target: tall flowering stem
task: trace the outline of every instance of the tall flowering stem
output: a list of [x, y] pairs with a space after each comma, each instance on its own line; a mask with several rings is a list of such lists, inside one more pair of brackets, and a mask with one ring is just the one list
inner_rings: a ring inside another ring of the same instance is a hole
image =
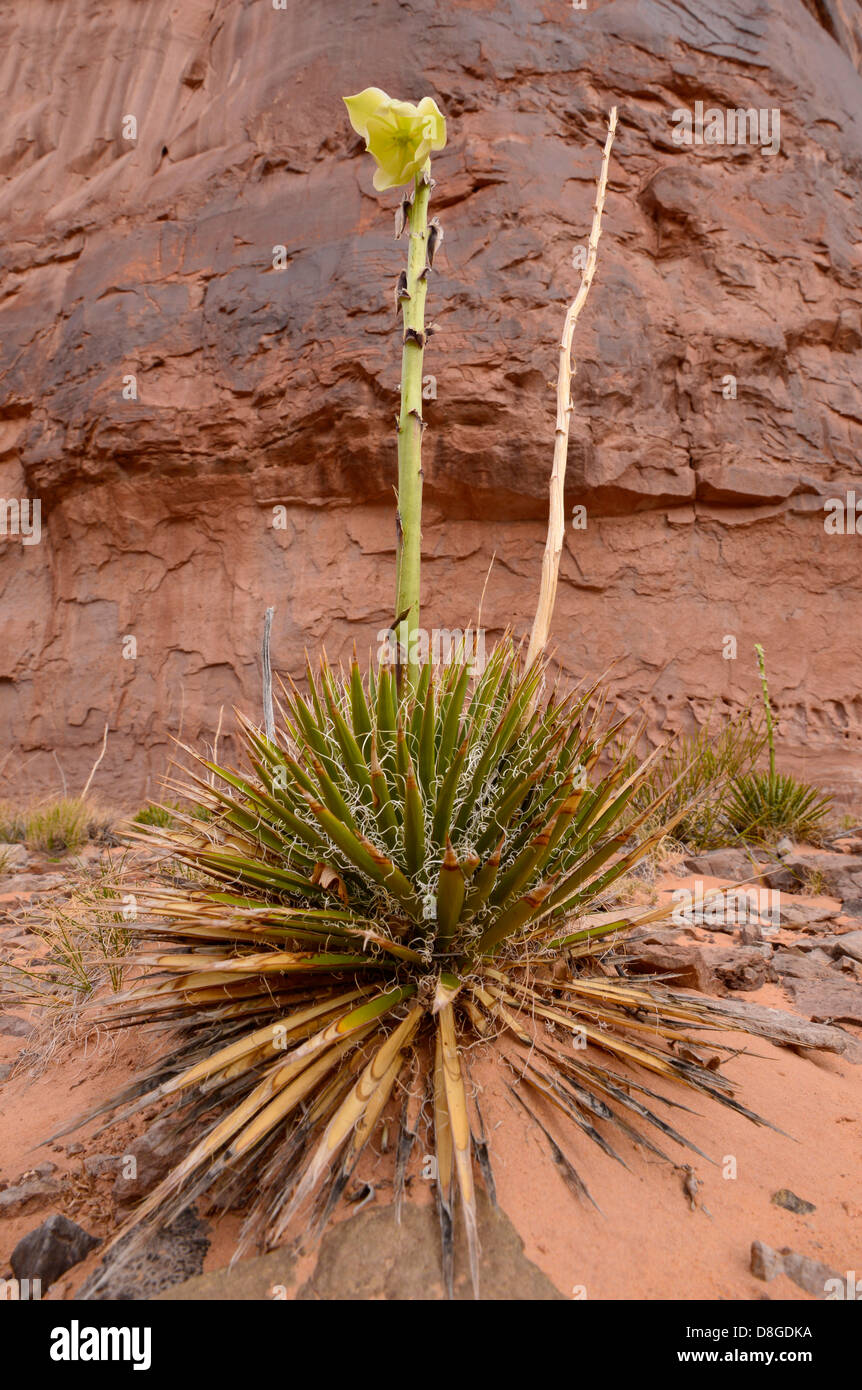
[[412, 185], [412, 193], [404, 194], [396, 219], [396, 239], [407, 229], [409, 242], [407, 271], [402, 271], [396, 286], [396, 308], [401, 310], [403, 329], [401, 400], [398, 422], [398, 449], [396, 606], [391, 631], [394, 637], [399, 688], [406, 681], [415, 687], [419, 670], [422, 475], [421, 454], [423, 429], [422, 398], [424, 348], [427, 335], [424, 318], [428, 276], [432, 266], [435, 247], [442, 235], [438, 222], [428, 223], [428, 207], [431, 189], [430, 152], [443, 149], [447, 140], [445, 119], [431, 96], [415, 104], [390, 98], [382, 89], [371, 87], [344, 100], [353, 129], [362, 136], [375, 162], [374, 186], [379, 192]]
[[770, 778], [774, 780], [775, 774], [774, 726], [766, 673], [764, 648], [759, 644], [755, 644], [755, 649], [760, 675], [765, 712], [769, 755], [769, 766]]
[[400, 410], [398, 420], [398, 495], [396, 595], [395, 623], [400, 665], [406, 660], [406, 678], [414, 686], [418, 676], [418, 632], [420, 621], [421, 527], [423, 473], [421, 457], [424, 422], [422, 414], [422, 389], [425, 340], [425, 304], [430, 266], [428, 257], [429, 243], [428, 209], [431, 187], [430, 161], [416, 178], [413, 196], [406, 218], [409, 240], [406, 276], [400, 277], [397, 294], [402, 313], [403, 333]]

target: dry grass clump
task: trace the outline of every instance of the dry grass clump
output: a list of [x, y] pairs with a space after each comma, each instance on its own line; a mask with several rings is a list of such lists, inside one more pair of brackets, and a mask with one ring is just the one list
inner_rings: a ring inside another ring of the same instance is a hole
[[116, 818], [113, 812], [84, 797], [63, 796], [43, 800], [28, 807], [23, 807], [7, 801], [0, 803], [0, 840], [9, 843], [25, 843], [29, 849], [52, 855], [78, 851], [88, 842], [107, 844], [118, 844], [114, 831]]

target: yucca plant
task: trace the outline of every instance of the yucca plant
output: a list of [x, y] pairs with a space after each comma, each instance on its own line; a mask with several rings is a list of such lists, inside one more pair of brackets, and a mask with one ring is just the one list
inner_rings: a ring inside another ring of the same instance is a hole
[[769, 757], [768, 771], [755, 770], [735, 779], [731, 787], [725, 810], [728, 825], [741, 837], [749, 839], [763, 839], [772, 835], [789, 834], [798, 839], [815, 838], [821, 833], [823, 821], [831, 810], [832, 800], [808, 784], [800, 781], [791, 774], [782, 774], [776, 771], [774, 722], [767, 681], [764, 649], [759, 643], [755, 647], [761, 682]]
[[[627, 774], [628, 745], [602, 777], [593, 774], [601, 754], [619, 737], [620, 723], [604, 718], [605, 699], [592, 689], [536, 700], [546, 665], [524, 663], [510, 644], [499, 644], [478, 681], [467, 662], [421, 669], [417, 688], [398, 698], [394, 673], [385, 666], [364, 681], [355, 660], [346, 679], [324, 662], [306, 693], [286, 691], [276, 739], [241, 720], [249, 768], [239, 773], [198, 757], [200, 773], [172, 786], [211, 808], [209, 822], [175, 811], [178, 830], [152, 828], [145, 840], [194, 871], [200, 885], [137, 890], [139, 920], [126, 928], [141, 945], [134, 959], [143, 980], [112, 1001], [105, 1024], [169, 1024], [175, 1041], [147, 1076], [105, 1107], [117, 1122], [146, 1107], [173, 1105], [178, 1129], [196, 1135], [185, 1158], [142, 1204], [133, 1220], [167, 1222], [197, 1198], [250, 1203], [242, 1244], [277, 1244], [308, 1198], [308, 1229], [321, 1229], [389, 1105], [399, 1112], [394, 1196], [400, 1202], [420, 1109], [429, 1101], [446, 1274], [450, 1285], [456, 1194], [462, 1205], [474, 1279], [478, 1279], [473, 1159], [492, 1185], [483, 1125], [467, 1076], [465, 1045], [481, 1040], [493, 1048], [528, 1112], [542, 1100], [614, 1157], [597, 1119], [667, 1158], [632, 1122], [638, 1119], [681, 1144], [686, 1140], [656, 1111], [648, 1077], [675, 1081], [744, 1112], [726, 1079], [671, 1050], [706, 1023], [736, 1026], [713, 1002], [606, 976], [595, 963], [611, 937], [667, 912], [594, 912], [598, 897], [669, 830], [664, 824], [630, 848], [632, 834], [659, 812], [667, 791], [621, 832], [620, 821], [650, 762]], [[574, 1167], [552, 1140], [556, 1160], [575, 1191], [586, 1192]]]
[[[421, 478], [421, 383], [425, 290], [439, 228], [428, 222], [429, 152], [445, 143], [445, 122], [430, 98], [414, 107], [373, 88], [347, 101], [352, 121], [378, 162], [377, 187], [415, 186], [400, 204], [395, 233], [409, 229], [408, 269], [395, 294], [403, 313], [402, 408], [399, 416], [398, 565], [392, 660], [363, 675], [355, 658], [347, 674], [322, 661], [303, 690], [291, 684], [263, 729], [240, 717], [245, 764], [233, 770], [187, 750], [193, 767], [168, 788], [204, 809], [137, 832], [187, 875], [163, 887], [137, 887], [137, 919], [123, 928], [136, 943], [128, 990], [114, 999], [103, 1021], [116, 1026], [155, 1024], [169, 1029], [170, 1043], [143, 1078], [99, 1109], [111, 1125], [142, 1111], [171, 1114], [188, 1151], [115, 1238], [173, 1218], [198, 1198], [247, 1209], [241, 1246], [268, 1245], [322, 1228], [379, 1126], [395, 1125], [394, 1194], [400, 1211], [411, 1154], [423, 1125], [425, 1150], [434, 1152], [445, 1278], [451, 1294], [456, 1209], [463, 1211], [474, 1286], [479, 1291], [475, 1168], [493, 1199], [491, 1157], [467, 1058], [476, 1043], [489, 1049], [574, 1193], [589, 1196], [551, 1116], [616, 1159], [612, 1131], [666, 1158], [656, 1138], [687, 1142], [663, 1115], [654, 1085], [672, 1081], [757, 1119], [735, 1099], [730, 1080], [692, 1059], [692, 1035], [705, 1026], [739, 1026], [716, 1002], [609, 974], [598, 957], [635, 924], [659, 919], [667, 910], [613, 912], [602, 907], [608, 888], [669, 832], [686, 807], [661, 817], [675, 781], [630, 817], [628, 810], [657, 753], [630, 767], [642, 728], [625, 741], [599, 689], [554, 687], [544, 652], [557, 578], [572, 331], [584, 288], [568, 313], [562, 342], [551, 516], [537, 615], [527, 657], [507, 638], [477, 675], [465, 655], [443, 668], [417, 660]], [[585, 279], [592, 279], [615, 111], [604, 156]]]
[[745, 839], [759, 840], [782, 834], [788, 834], [799, 840], [817, 838], [822, 834], [823, 822], [833, 806], [831, 798], [820, 793], [818, 789], [800, 781], [792, 775], [768, 771], [754, 771], [733, 784], [727, 801], [726, 812], [727, 822], [738, 835]]

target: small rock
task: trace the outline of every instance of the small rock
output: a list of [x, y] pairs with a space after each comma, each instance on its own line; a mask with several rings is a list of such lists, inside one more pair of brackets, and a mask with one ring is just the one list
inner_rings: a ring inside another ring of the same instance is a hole
[[722, 1000], [721, 1011], [726, 1018], [735, 1018], [748, 1032], [779, 1040], [790, 1047], [822, 1049], [843, 1056], [853, 1065], [862, 1065], [862, 1043], [853, 1035], [838, 1027], [820, 1025], [800, 1018], [798, 1014], [728, 997]]
[[26, 1037], [32, 1030], [33, 1025], [14, 1015], [7, 1014], [5, 1015], [0, 1015], [0, 1034], [16, 1037]]
[[688, 944], [627, 940], [624, 957], [627, 971], [636, 974], [646, 973], [660, 975], [683, 987], [687, 987], [705, 993], [722, 993], [715, 976], [707, 964], [702, 950], [698, 946]]
[[834, 1287], [835, 1281], [843, 1287], [847, 1284], [845, 1278], [829, 1267], [808, 1257], [797, 1253], [788, 1248], [783, 1248], [781, 1252], [784, 1272], [796, 1285], [820, 1300], [828, 1299], [831, 1291], [828, 1285]]
[[41, 1178], [47, 1178], [57, 1171], [57, 1164], [51, 1161], [45, 1161], [37, 1165], [33, 1170], [34, 1174]]
[[774, 970], [779, 978], [790, 977], [796, 979], [806, 979], [822, 981], [832, 977], [832, 965], [828, 958], [816, 948], [806, 951], [795, 948], [787, 950], [780, 949], [775, 951], [773, 959]]
[[11, 1074], [13, 1067], [13, 1063], [0, 1064], [0, 1083], [5, 1082]]
[[43, 1291], [69, 1269], [87, 1256], [101, 1242], [62, 1214], [54, 1213], [43, 1223], [20, 1240], [11, 1254], [11, 1266], [16, 1279], [40, 1279]]
[[695, 856], [687, 857], [684, 862], [687, 869], [692, 873], [734, 882], [742, 882], [754, 878], [763, 866], [754, 862], [745, 851], [731, 848], [708, 851]]
[[28, 857], [28, 853], [24, 844], [17, 842], [11, 842], [1, 841], [0, 846], [0, 862], [2, 866], [2, 877], [15, 872], [26, 864]]
[[106, 1173], [116, 1171], [122, 1162], [121, 1156], [109, 1154], [97, 1154], [85, 1158], [83, 1162], [84, 1171], [88, 1176], [99, 1177]]
[[[297, 1291], [296, 1301], [446, 1300], [440, 1275], [439, 1232], [433, 1205], [405, 1205], [401, 1225], [396, 1224], [391, 1206], [371, 1207], [331, 1228], [321, 1243], [319, 1257], [307, 1283]], [[483, 1298], [507, 1301], [562, 1301], [563, 1295], [526, 1256], [521, 1238], [503, 1212], [491, 1213], [483, 1193], [477, 1193], [477, 1213], [481, 1245], [480, 1264]], [[473, 1299], [463, 1244], [456, 1240], [454, 1264], [454, 1294], [456, 1301]], [[223, 1283], [218, 1296], [231, 1299], [231, 1288]], [[269, 1271], [268, 1283], [277, 1282]], [[373, 1249], [374, 1260], [367, 1258]]]
[[816, 958], [834, 959], [838, 954], [836, 938], [820, 936], [809, 936], [801, 934], [794, 938], [793, 945], [794, 950], [803, 953], [817, 953]]
[[783, 1264], [782, 1257], [768, 1245], [756, 1239], [751, 1245], [750, 1260], [751, 1273], [757, 1278], [767, 1283], [783, 1271]]
[[699, 1048], [680, 1041], [675, 1041], [670, 1044], [672, 1049], [681, 1059], [713, 1071], [719, 1070], [722, 1059], [720, 1054], [710, 1052], [703, 1048]]
[[83, 1152], [84, 1148], [83, 1144], [79, 1142], [71, 1142], [66, 1147], [66, 1153], [70, 1156], [74, 1156]]
[[786, 894], [781, 897], [779, 909], [779, 921], [782, 926], [803, 927], [835, 918], [839, 913], [840, 909], [838, 905], [832, 906], [826, 903], [810, 903], [791, 898]]
[[832, 957], [832, 952], [826, 952], [820, 946], [815, 944], [810, 950], [807, 957], [808, 961], [816, 964], [823, 969], [827, 971], [832, 968], [833, 964]]
[[816, 1210], [815, 1205], [805, 1200], [800, 1198], [789, 1189], [783, 1188], [772, 1194], [771, 1202], [793, 1213], [802, 1215], [809, 1214]]
[[14, 893], [25, 896], [31, 896], [36, 893], [48, 892], [63, 885], [65, 881], [63, 874], [40, 873], [41, 865], [31, 864], [31, 873], [16, 876], [14, 882]]
[[763, 878], [769, 888], [782, 894], [789, 893], [799, 893], [803, 886], [804, 880], [800, 873], [793, 871], [788, 860], [780, 862], [764, 871]]
[[34, 1178], [8, 1188], [0, 1193], [0, 1217], [9, 1217], [19, 1215], [38, 1203], [53, 1199], [59, 1191], [59, 1185], [56, 1180], [49, 1178]]
[[820, 1300], [827, 1300], [834, 1296], [835, 1282], [843, 1288], [847, 1280], [828, 1267], [785, 1246], [779, 1253], [763, 1242], [753, 1241], [751, 1248], [751, 1272], [758, 1278], [768, 1282], [778, 1274], [783, 1273], [804, 1290]]
[[[116, 1200], [121, 1203], [129, 1203], [137, 1200], [152, 1190], [188, 1150], [188, 1136], [178, 1134], [176, 1124], [169, 1119], [153, 1123], [144, 1134], [132, 1142], [121, 1159], [118, 1173], [112, 1191]], [[135, 1176], [125, 1177], [122, 1160], [130, 1157], [134, 1158], [136, 1165]]]
[[851, 957], [858, 962], [862, 962], [862, 930], [843, 934], [835, 939], [835, 949], [838, 954]]
[[[816, 851], [810, 851], [789, 856], [785, 862], [787, 869], [796, 879], [798, 885], [802, 886], [811, 875], [816, 874], [825, 885], [826, 892], [844, 902], [857, 898], [862, 894], [862, 856]], [[784, 884], [772, 884], [776, 887], [784, 887]]]
[[772, 947], [764, 944], [738, 947], [724, 947], [706, 954], [706, 959], [717, 977], [726, 988], [734, 990], [756, 990], [766, 981], [769, 972], [772, 953]]
[[838, 1023], [843, 1022], [862, 1024], [862, 986], [854, 979], [850, 979], [831, 968], [825, 978], [809, 979], [787, 976], [782, 981], [790, 994], [798, 1011], [814, 1022]]
[[793, 841], [787, 835], [780, 838], [775, 847], [776, 853], [782, 858], [791, 853], [794, 847]]

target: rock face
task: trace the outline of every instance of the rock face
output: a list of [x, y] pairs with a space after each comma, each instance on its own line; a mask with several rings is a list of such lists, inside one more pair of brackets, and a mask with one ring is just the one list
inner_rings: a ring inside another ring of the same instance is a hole
[[[847, 631], [860, 606], [862, 534], [825, 530], [860, 478], [862, 346], [859, 183], [862, 100], [858, 6], [799, 0], [732, 0], [709, 8], [626, 0], [576, 10], [564, 0], [355, 0], [347, 43], [337, 0], [275, 9], [271, 0], [100, 5], [85, 0], [12, 0], [0, 16], [4, 71], [0, 432], [0, 536], [0, 731], [19, 752], [4, 769], [15, 793], [58, 786], [57, 757], [70, 784], [82, 783], [111, 725], [96, 787], [128, 804], [155, 790], [175, 735], [212, 742], [224, 706], [219, 753], [231, 755], [230, 706], [260, 709], [258, 653], [264, 609], [274, 603], [273, 662], [297, 674], [305, 648], [369, 652], [392, 615], [394, 436], [400, 349], [391, 298], [404, 250], [391, 239], [395, 194], [379, 196], [339, 98], [372, 83], [409, 98], [431, 92], [449, 116], [450, 145], [436, 160], [434, 204], [446, 230], [428, 301], [440, 331], [429, 346], [424, 537], [426, 627], [462, 628], [476, 615], [491, 556], [497, 554], [481, 611], [490, 642], [509, 624], [525, 632], [535, 607], [552, 445], [556, 339], [580, 275], [572, 255], [586, 245], [607, 109], [621, 109], [595, 287], [578, 327], [567, 507], [586, 507], [586, 529], [567, 529], [554, 634], [566, 670], [599, 672], [615, 657], [614, 686], [627, 707], [646, 699], [653, 736], [738, 707], [757, 691], [751, 644], [765, 644], [786, 764], [846, 792], [862, 783], [862, 657]], [[724, 111], [752, 107], [773, 123], [764, 144], [677, 143], [696, 102]], [[40, 543], [19, 520], [22, 499], [40, 503]]]

